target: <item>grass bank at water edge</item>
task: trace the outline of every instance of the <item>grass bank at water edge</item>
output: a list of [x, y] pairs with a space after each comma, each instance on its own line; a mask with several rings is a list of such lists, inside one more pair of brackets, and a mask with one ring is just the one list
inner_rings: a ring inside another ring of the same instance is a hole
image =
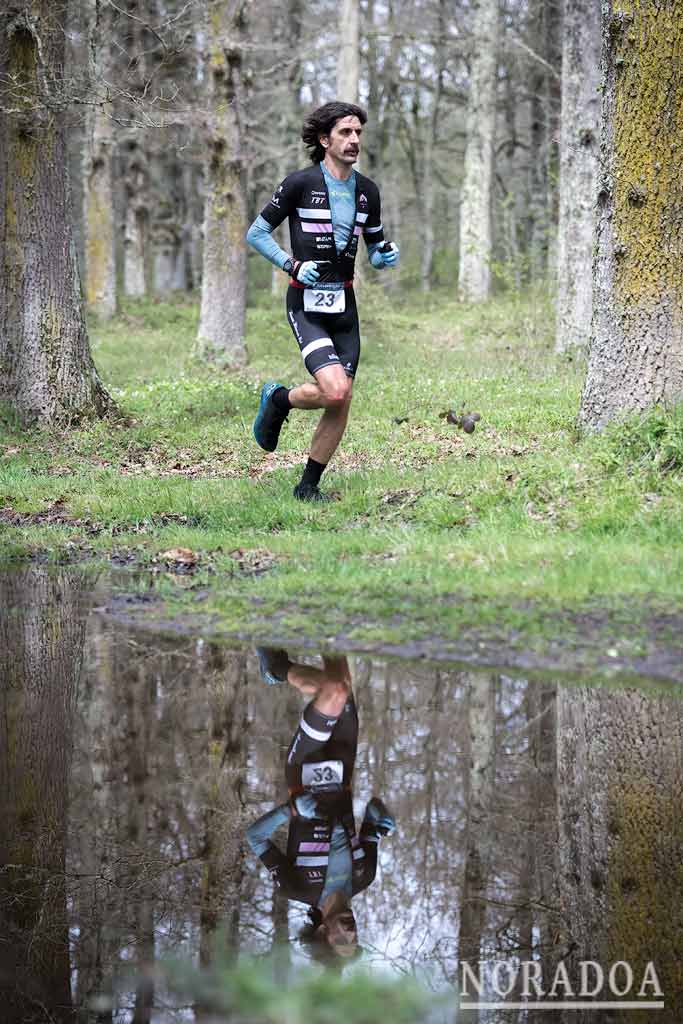
[[[279, 301], [269, 298], [248, 313], [249, 369], [236, 373], [198, 363], [192, 355], [198, 306], [189, 302], [130, 304], [113, 323], [91, 325], [95, 360], [123, 416], [62, 433], [19, 431], [6, 421], [0, 429], [0, 556], [4, 561], [34, 556], [179, 568], [165, 553], [187, 547], [198, 557], [189, 575], [159, 575], [165, 600], [174, 614], [202, 610], [227, 632], [264, 631], [274, 615], [281, 630], [372, 637], [383, 635], [456, 637], [474, 626], [513, 632], [527, 643], [539, 642], [558, 627], [558, 613], [607, 608], [625, 630], [632, 619], [681, 609], [683, 578], [680, 511], [683, 492], [683, 413], [659, 411], [595, 437], [580, 437], [574, 429], [584, 367], [552, 354], [553, 312], [546, 296], [502, 297], [480, 307], [461, 305], [445, 294], [388, 300], [380, 288], [367, 286], [359, 299], [364, 344], [347, 436], [322, 482], [340, 498], [325, 508], [303, 505], [292, 498], [317, 414], [292, 412], [275, 454], [261, 453], [250, 434], [261, 382], [267, 376], [292, 384], [306, 378]], [[441, 414], [466, 407], [483, 417], [470, 436], [451, 424]]]

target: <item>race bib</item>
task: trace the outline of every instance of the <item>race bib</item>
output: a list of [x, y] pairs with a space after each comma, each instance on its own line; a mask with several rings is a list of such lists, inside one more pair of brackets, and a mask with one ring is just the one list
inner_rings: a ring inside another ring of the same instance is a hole
[[325, 313], [343, 313], [345, 310], [345, 291], [344, 287], [334, 288], [335, 289], [309, 288], [304, 289], [304, 310], [308, 312]]
[[302, 765], [302, 785], [306, 788], [314, 789], [323, 788], [334, 785], [341, 785], [343, 781], [343, 764], [341, 760], [332, 760], [315, 763], [306, 763]]

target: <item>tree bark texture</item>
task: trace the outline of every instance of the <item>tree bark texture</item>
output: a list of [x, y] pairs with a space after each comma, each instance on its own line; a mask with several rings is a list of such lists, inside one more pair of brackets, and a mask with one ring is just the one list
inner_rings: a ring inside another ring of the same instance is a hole
[[68, 574], [32, 569], [7, 575], [0, 584], [0, 933], [2, 937], [2, 966], [0, 972], [0, 997], [4, 1024], [72, 1020], [71, 1011], [65, 865], [66, 857], [68, 794], [74, 713], [84, 648], [85, 620], [78, 607], [82, 596], [79, 582]]
[[89, 12], [92, 23], [93, 87], [99, 97], [90, 114], [84, 156], [84, 214], [86, 297], [90, 309], [103, 319], [109, 319], [116, 314], [116, 283], [113, 178], [113, 127], [111, 103], [106, 98], [107, 83], [111, 78], [111, 9], [107, 4], [103, 7], [95, 0], [91, 3]]
[[587, 376], [580, 409], [580, 423], [587, 429], [598, 430], [618, 416], [659, 404], [680, 401], [683, 396], [683, 177], [679, 168], [683, 143], [683, 76], [680, 71], [683, 48], [683, 7], [675, 0], [654, 4], [631, 0], [606, 0], [603, 4], [601, 166], [597, 199], [597, 249], [594, 265], [594, 314]]
[[459, 938], [459, 960], [477, 964], [486, 920], [486, 895], [490, 866], [492, 842], [490, 818], [495, 772], [495, 743], [496, 739], [495, 714], [496, 676], [486, 673], [472, 673], [467, 676], [467, 697], [469, 732], [469, 770], [467, 792], [467, 820]]
[[337, 68], [337, 97], [340, 101], [354, 103], [358, 103], [360, 68], [360, 19], [359, 0], [342, 0], [339, 19], [340, 41]]
[[217, 933], [220, 927], [229, 958], [236, 957], [238, 950], [242, 880], [244, 871], [244, 838], [245, 828], [244, 794], [247, 768], [247, 694], [246, 659], [244, 655], [224, 652], [216, 647], [210, 650], [209, 674], [206, 681], [210, 716], [210, 735], [208, 739], [208, 767], [205, 812], [204, 852], [200, 899], [200, 963], [207, 967], [215, 952]]
[[461, 298], [467, 301], [482, 301], [490, 292], [491, 228], [491, 196], [493, 181], [493, 140], [496, 106], [499, 18], [499, 0], [479, 0], [474, 22], [471, 57], [470, 93], [467, 116], [467, 133], [461, 203], [459, 262], [459, 290]]
[[556, 213], [556, 193], [555, 182], [557, 175], [555, 140], [558, 128], [561, 50], [560, 35], [561, 19], [560, 0], [535, 0], [530, 6], [530, 37], [533, 54], [528, 61], [529, 125], [528, 256], [531, 281], [545, 281], [552, 260]]
[[[648, 960], [654, 962], [673, 1022], [683, 1001], [683, 769], [683, 704], [677, 696], [655, 698], [650, 692], [614, 692], [598, 689], [560, 687], [558, 691], [558, 790], [560, 883], [570, 956], [566, 958], [568, 967], [581, 960], [594, 959], [607, 968], [617, 960], [629, 961], [639, 986]], [[619, 1020], [629, 1024], [642, 1018], [642, 1012], [619, 1012]], [[594, 1020], [593, 1012], [567, 1014], [577, 1024]]]
[[22, 422], [60, 423], [104, 414], [111, 404], [92, 362], [83, 314], [79, 276], [72, 232], [65, 137], [65, 103], [61, 83], [65, 54], [64, 3], [47, 0], [10, 0], [0, 31], [0, 81], [16, 83], [9, 89], [4, 85], [3, 108], [0, 112], [0, 357], [0, 400], [9, 403]]
[[558, 238], [557, 312], [556, 351], [560, 353], [579, 348], [587, 350], [590, 339], [592, 312], [592, 260], [594, 240], [596, 188], [598, 167], [599, 125], [600, 0], [565, 0], [562, 66], [562, 104], [560, 150], [560, 200]]
[[153, 46], [144, 26], [151, 14], [147, 0], [128, 0], [126, 7], [130, 16], [119, 19], [120, 31], [117, 46], [122, 57], [122, 67], [118, 69], [120, 77], [128, 85], [129, 99], [122, 113], [127, 125], [120, 138], [120, 148], [124, 194], [123, 289], [127, 296], [142, 297], [150, 290], [152, 277], [150, 230], [151, 213], [153, 205], [150, 166], [150, 128], [143, 129], [145, 109], [144, 102], [149, 88]]
[[246, 0], [208, 0], [208, 59], [206, 67], [208, 102], [207, 158], [205, 172], [204, 258], [198, 343], [199, 354], [208, 358], [213, 357], [234, 366], [244, 365], [246, 358], [244, 343], [247, 275], [247, 258], [245, 236], [247, 228], [247, 208], [244, 157], [243, 94], [243, 45], [246, 23]]

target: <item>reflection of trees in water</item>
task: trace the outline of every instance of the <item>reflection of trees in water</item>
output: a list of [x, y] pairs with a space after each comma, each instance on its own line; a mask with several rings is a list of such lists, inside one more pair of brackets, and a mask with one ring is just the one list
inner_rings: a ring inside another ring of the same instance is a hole
[[[535, 749], [543, 723], [553, 723], [552, 712], [542, 713], [529, 696], [538, 692], [523, 680], [356, 658], [353, 665], [354, 687], [362, 721], [354, 792], [358, 807], [374, 793], [384, 796], [396, 814], [400, 830], [382, 849], [379, 881], [354, 902], [362, 943], [375, 958], [388, 958], [401, 970], [423, 962], [436, 969], [435, 982], [448, 983], [456, 974], [462, 895], [467, 895], [464, 936], [477, 936], [482, 957], [519, 953], [544, 924], [540, 868], [549, 855], [529, 863], [529, 848], [554, 847], [547, 837], [555, 821], [538, 817], [540, 778], [549, 769]], [[268, 952], [279, 937], [298, 930], [304, 919], [304, 909], [277, 899], [269, 879], [248, 855], [244, 875], [236, 880], [243, 862], [234, 845], [246, 816], [249, 821], [285, 796], [284, 757], [305, 699], [288, 687], [265, 687], [253, 670], [247, 687], [249, 728], [241, 718], [247, 703], [236, 697], [240, 684], [219, 650], [199, 644], [166, 645], [137, 636], [134, 647], [123, 635], [117, 646], [119, 655], [153, 663], [160, 682], [155, 715], [154, 762], [155, 840], [138, 864], [140, 893], [145, 878], [154, 877], [150, 897], [156, 901], [156, 948], [203, 948], [201, 923], [223, 924], [242, 948]], [[484, 783], [472, 805], [469, 750], [476, 743]], [[212, 892], [225, 885], [224, 897], [212, 900], [224, 913], [207, 916], [201, 893], [210, 878]], [[227, 832], [214, 852], [224, 859], [211, 861], [211, 844], [219, 823]], [[225, 750], [231, 753], [231, 770], [216, 789]], [[276, 968], [284, 978], [290, 953], [284, 952]], [[242, 808], [234, 782], [245, 777]], [[239, 909], [228, 901], [228, 891], [239, 894]], [[121, 736], [128, 732], [127, 720], [118, 719]], [[128, 840], [115, 838], [122, 857]], [[474, 871], [479, 850], [483, 867]], [[232, 887], [226, 880], [234, 867]], [[126, 955], [135, 953], [132, 939]]]
[[[629, 961], [636, 979], [636, 996], [647, 962], [654, 961], [665, 997], [667, 1012], [658, 1015], [658, 1020], [679, 1020], [683, 996], [683, 702], [678, 695], [659, 697], [637, 691], [617, 692], [596, 689], [561, 687], [559, 694], [560, 834], [561, 882], [571, 960], [575, 971], [579, 960], [593, 959], [607, 966], [619, 960]], [[625, 1024], [642, 1017], [642, 1011], [619, 1013]], [[572, 1013], [575, 1024], [591, 1019], [586, 1014]]]
[[[208, 727], [206, 739], [206, 766], [201, 774], [205, 779], [203, 796], [204, 838], [201, 852], [202, 870], [200, 897], [200, 964], [206, 968], [215, 954], [225, 963], [235, 959], [238, 951], [244, 867], [245, 797], [247, 762], [247, 718], [246, 657], [209, 645], [204, 654], [201, 677], [208, 704]], [[195, 1013], [197, 1021], [203, 1019], [204, 1015], [199, 1007]]]
[[[134, 983], [122, 973], [124, 966], [150, 965], [167, 952], [208, 960], [217, 933], [228, 947], [268, 952], [300, 928], [304, 910], [277, 898], [269, 878], [244, 851], [244, 825], [285, 796], [284, 757], [305, 699], [289, 687], [265, 687], [253, 659], [195, 640], [170, 641], [133, 633], [91, 617], [85, 641], [85, 667], [78, 685], [85, 630], [77, 615], [78, 583], [69, 576], [33, 570], [2, 581], [3, 609], [22, 603], [27, 610], [0, 625], [4, 715], [0, 724], [3, 819], [11, 824], [0, 835], [5, 862], [24, 864], [1, 875], [5, 933], [13, 934], [17, 964], [33, 956], [31, 988], [45, 1004], [68, 1007], [67, 905], [77, 1006], [117, 988], [117, 1020], [147, 1021], [153, 1006], [173, 1005], [173, 997], [149, 974]], [[457, 976], [458, 954], [474, 959], [539, 958], [547, 988], [558, 957], [575, 941], [578, 954], [645, 957], [653, 947], [673, 966], [681, 929], [681, 726], [680, 703], [643, 694], [561, 689], [558, 722], [555, 684], [358, 657], [351, 668], [361, 724], [354, 792], [357, 809], [373, 794], [381, 795], [397, 815], [398, 832], [381, 847], [378, 881], [354, 902], [361, 942], [372, 957], [389, 959], [402, 972], [426, 964], [434, 986], [448, 985]], [[284, 947], [274, 962], [278, 981], [284, 985], [298, 947]], [[558, 805], [561, 825], [563, 915], [559, 915], [557, 859]], [[99, 1008], [97, 1020], [113, 1022], [111, 1009]], [[672, 966], [667, 984], [681, 984]]]
[[[407, 970], [417, 963], [432, 963], [435, 981], [446, 983], [456, 977], [459, 942], [462, 953], [476, 960], [527, 957], [532, 943], [535, 956], [545, 956], [554, 941], [556, 901], [552, 888], [555, 849], [554, 688], [487, 673], [460, 673], [397, 663], [377, 664], [372, 676], [374, 699], [361, 702], [361, 748], [366, 743], [370, 777], [378, 781], [376, 766], [384, 762], [386, 769], [380, 785], [397, 812], [399, 832], [384, 849], [382, 882], [369, 891], [361, 908], [364, 932], [401, 968]], [[390, 716], [385, 715], [383, 696], [390, 693]]]
[[[80, 975], [92, 977], [90, 992], [121, 991], [116, 1004], [135, 1023], [149, 1020], [152, 1006], [165, 1005], [172, 997], [164, 990], [154, 992], [152, 968], [160, 956], [180, 953], [207, 963], [219, 938], [222, 956], [238, 946], [243, 872], [244, 803], [248, 738], [245, 657], [198, 641], [173, 642], [113, 629], [94, 619], [90, 627], [90, 655], [78, 740], [80, 769], [75, 778], [72, 872], [80, 878], [86, 866], [96, 876], [90, 900], [86, 884], [76, 886], [73, 924], [80, 931], [74, 961]], [[97, 817], [89, 814], [92, 778], [100, 777]]]
[[65, 869], [69, 780], [71, 767], [73, 721], [82, 662], [85, 625], [79, 608], [84, 584], [72, 574], [32, 568], [0, 577], [0, 833], [0, 933], [1, 937], [0, 994], [3, 1021], [9, 1024], [43, 1020], [64, 1021], [71, 1019]]

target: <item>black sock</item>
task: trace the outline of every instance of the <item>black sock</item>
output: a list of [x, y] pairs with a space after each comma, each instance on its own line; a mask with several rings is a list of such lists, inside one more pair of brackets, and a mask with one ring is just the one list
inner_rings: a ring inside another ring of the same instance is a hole
[[290, 411], [292, 407], [289, 398], [289, 389], [283, 386], [281, 386], [273, 392], [272, 397], [273, 404], [278, 411], [285, 415]]
[[326, 467], [326, 464], [322, 464], [309, 457], [300, 482], [303, 485], [317, 486]]

